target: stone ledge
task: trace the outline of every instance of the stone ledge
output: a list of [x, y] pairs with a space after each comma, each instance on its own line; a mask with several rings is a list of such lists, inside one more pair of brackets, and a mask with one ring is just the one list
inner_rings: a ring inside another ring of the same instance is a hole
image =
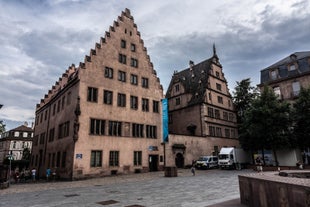
[[[305, 178], [287, 177], [279, 176], [279, 172], [275, 171], [271, 172], [252, 173], [243, 175], [239, 175], [239, 179], [240, 197], [241, 203], [248, 206], [259, 207], [287, 206], [310, 206], [310, 178]], [[295, 170], [289, 171], [289, 170], [285, 173], [309, 173], [309, 170]]]

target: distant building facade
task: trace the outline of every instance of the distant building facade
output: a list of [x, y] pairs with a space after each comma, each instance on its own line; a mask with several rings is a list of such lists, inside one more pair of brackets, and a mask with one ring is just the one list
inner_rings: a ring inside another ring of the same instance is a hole
[[35, 130], [31, 162], [31, 166], [37, 169], [40, 176], [44, 176], [46, 168], [51, 168], [59, 177], [67, 179], [76, 179], [122, 173], [142, 172], [155, 171], [163, 168], [163, 149], [161, 145], [162, 129], [162, 122], [161, 101], [163, 97], [163, 89], [140, 35], [130, 11], [126, 9], [100, 41], [85, 59], [78, 67], [71, 65], [36, 107], [36, 115]]
[[236, 113], [222, 68], [214, 45], [212, 57], [197, 64], [192, 61], [189, 62], [189, 68], [173, 74], [166, 96], [168, 100], [169, 112], [169, 142], [165, 149], [171, 152], [171, 157], [167, 156], [170, 164], [176, 163], [178, 167], [189, 164], [192, 159], [196, 159], [202, 155], [217, 155], [222, 147], [227, 146], [239, 147], [237, 130]]
[[290, 55], [266, 68], [261, 71], [261, 80], [258, 86], [261, 89], [266, 85], [272, 88], [274, 92], [281, 100], [285, 100], [292, 103], [298, 97], [301, 87], [308, 88], [310, 85], [310, 51], [306, 51], [304, 52], [297, 52]]
[[29, 150], [29, 152], [31, 152], [32, 146], [32, 141], [34, 133], [34, 129], [25, 124], [11, 130], [5, 132], [1, 134], [0, 139], [0, 165], [1, 167], [3, 165], [3, 161], [10, 155], [12, 156], [13, 160], [21, 160], [23, 157], [23, 152], [27, 147]]

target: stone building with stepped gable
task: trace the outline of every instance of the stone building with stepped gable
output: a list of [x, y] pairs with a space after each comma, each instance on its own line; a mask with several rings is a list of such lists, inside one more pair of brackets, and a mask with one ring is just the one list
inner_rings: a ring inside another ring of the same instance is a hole
[[175, 71], [170, 82], [166, 97], [168, 99], [169, 113], [169, 143], [165, 146], [168, 159], [167, 162], [170, 166], [174, 164], [178, 167], [189, 165], [201, 155], [217, 155], [222, 147], [239, 147], [236, 117], [236, 113], [223, 71], [222, 66], [216, 53], [215, 45], [213, 45], [213, 56], [197, 64], [189, 60], [189, 68], [183, 70], [179, 72]]
[[56, 176], [65, 179], [78, 179], [115, 174], [156, 171], [162, 169], [164, 163], [162, 142], [162, 118], [161, 101], [163, 97], [163, 89], [140, 35], [129, 9], [125, 9], [105, 34], [85, 58], [77, 67], [72, 64], [52, 87], [36, 107], [36, 114], [32, 152], [31, 167], [36, 168], [40, 176], [45, 176], [45, 171], [48, 167], [56, 172]]

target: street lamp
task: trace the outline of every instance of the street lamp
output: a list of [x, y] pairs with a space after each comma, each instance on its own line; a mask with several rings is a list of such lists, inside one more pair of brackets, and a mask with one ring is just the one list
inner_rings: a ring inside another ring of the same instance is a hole
[[9, 174], [8, 178], [9, 184], [10, 186], [11, 172], [11, 161], [13, 158], [12, 154], [8, 154], [7, 156], [9, 160]]

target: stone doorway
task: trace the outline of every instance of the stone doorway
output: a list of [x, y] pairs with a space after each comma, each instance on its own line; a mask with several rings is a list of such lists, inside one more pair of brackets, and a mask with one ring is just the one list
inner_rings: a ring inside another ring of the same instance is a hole
[[182, 153], [177, 153], [176, 156], [175, 161], [175, 165], [179, 168], [184, 168], [184, 158]]

